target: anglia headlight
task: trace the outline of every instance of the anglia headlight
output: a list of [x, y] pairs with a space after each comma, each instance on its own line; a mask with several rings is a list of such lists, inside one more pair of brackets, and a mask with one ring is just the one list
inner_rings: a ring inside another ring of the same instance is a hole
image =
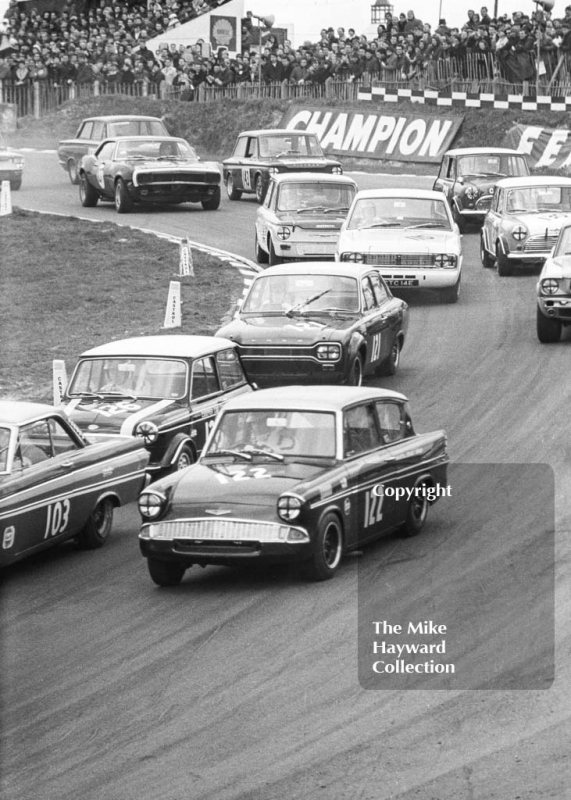
[[548, 278], [541, 281], [541, 289], [542, 293], [547, 294], [554, 294], [558, 292], [559, 288], [559, 280], [552, 278]]
[[524, 240], [528, 234], [527, 229], [521, 225], [519, 225], [513, 229], [511, 233], [512, 237], [518, 241]]
[[455, 268], [457, 265], [457, 256], [450, 254], [436, 254], [434, 257], [434, 263], [437, 267], [442, 268]]
[[316, 351], [317, 358], [320, 360], [338, 360], [341, 355], [341, 346], [338, 344], [321, 344], [317, 346]]
[[479, 189], [475, 186], [470, 184], [464, 187], [464, 194], [469, 200], [473, 200], [477, 198], [479, 194]]
[[142, 438], [146, 446], [153, 443], [158, 439], [159, 431], [155, 423], [148, 421], [142, 421], [135, 427], [135, 435]]
[[278, 239], [283, 240], [281, 241], [288, 239], [292, 233], [292, 229], [289, 227], [284, 225], [277, 228], [277, 235]]
[[142, 517], [150, 520], [157, 519], [165, 510], [167, 502], [166, 496], [160, 492], [156, 491], [143, 492], [139, 497], [138, 502], [139, 511]]
[[284, 495], [278, 499], [277, 510], [278, 516], [284, 520], [291, 521], [295, 519], [299, 516], [302, 505], [302, 501], [299, 497], [291, 495]]
[[345, 252], [341, 254], [341, 261], [347, 262], [362, 263], [364, 262], [365, 258], [362, 253], [350, 252]]

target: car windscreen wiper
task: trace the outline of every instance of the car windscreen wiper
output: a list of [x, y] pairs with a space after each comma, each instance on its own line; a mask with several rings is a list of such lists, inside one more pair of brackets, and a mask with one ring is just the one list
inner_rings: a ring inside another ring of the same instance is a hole
[[205, 453], [205, 458], [218, 456], [221, 455], [229, 455], [244, 459], [251, 462], [252, 458], [249, 452], [230, 449], [220, 449], [215, 451], [209, 451], [206, 455]]
[[331, 289], [327, 289], [307, 299], [296, 304], [284, 312], [286, 316], [290, 317], [289, 316], [314, 302], [318, 299], [331, 291]]
[[416, 229], [421, 228], [437, 228], [450, 227], [447, 223], [443, 222], [439, 222], [433, 221], [435, 222], [428, 222], [420, 223], [413, 225], [406, 226], [406, 230]]

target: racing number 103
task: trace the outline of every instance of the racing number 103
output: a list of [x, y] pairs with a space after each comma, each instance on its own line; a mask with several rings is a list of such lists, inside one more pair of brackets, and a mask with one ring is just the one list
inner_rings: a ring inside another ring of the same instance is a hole
[[374, 490], [374, 489], [367, 490], [365, 494], [365, 503], [364, 526], [369, 527], [382, 521], [383, 515], [382, 511], [384, 499], [384, 492], [379, 496]]
[[47, 513], [46, 526], [44, 534], [44, 539], [55, 536], [64, 532], [68, 526], [70, 510], [70, 501], [67, 499], [56, 502], [47, 506]]

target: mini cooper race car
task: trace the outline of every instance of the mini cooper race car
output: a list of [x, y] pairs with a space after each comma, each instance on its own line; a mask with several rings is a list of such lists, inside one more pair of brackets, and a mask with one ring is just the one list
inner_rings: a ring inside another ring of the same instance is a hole
[[571, 179], [551, 176], [504, 179], [499, 181], [495, 188], [491, 208], [485, 218], [481, 233], [480, 252], [482, 265], [487, 268], [493, 267], [495, 261], [500, 276], [512, 275], [515, 265], [529, 263], [541, 263], [547, 258], [555, 244], [562, 226], [571, 223]]
[[75, 138], [60, 141], [57, 150], [58, 160], [63, 169], [66, 170], [72, 184], [79, 184], [79, 166], [83, 156], [93, 152], [105, 139], [123, 136], [169, 136], [169, 133], [161, 119], [147, 116], [116, 115], [110, 116], [91, 117], [83, 120], [78, 128]]
[[361, 387], [291, 387], [264, 390], [230, 401], [219, 416], [199, 462], [187, 470], [152, 484], [140, 494], [139, 507], [144, 522], [138, 540], [152, 580], [160, 586], [178, 585], [191, 565], [241, 565], [278, 562], [301, 562], [312, 580], [331, 579], [339, 567], [342, 555], [396, 529], [406, 536], [418, 535], [425, 524], [430, 503], [449, 493], [446, 486], [448, 457], [445, 431], [415, 435], [406, 398], [397, 392]]
[[537, 284], [537, 335], [540, 343], [551, 343], [559, 341], [563, 327], [571, 325], [571, 224], [561, 228], [558, 239], [552, 252], [545, 262]]
[[342, 223], [346, 217], [357, 190], [357, 185], [351, 178], [341, 175], [301, 173], [276, 175], [271, 178], [263, 205], [257, 211], [255, 251], [258, 263], [274, 265], [293, 259], [333, 259], [337, 240]]
[[326, 157], [315, 134], [299, 130], [275, 129], [265, 130], [245, 131], [239, 134], [231, 157], [223, 161], [223, 177], [230, 200], [239, 200], [243, 193], [255, 194], [258, 204], [263, 202], [271, 175], [279, 173], [302, 172], [342, 174], [343, 170], [340, 162]]
[[9, 147], [0, 132], [0, 183], [4, 181], [9, 181], [11, 190], [15, 191], [20, 189], [22, 182], [23, 172], [25, 160], [23, 155]]
[[134, 501], [146, 482], [145, 470], [149, 457], [141, 440], [123, 436], [94, 444], [83, 436], [62, 412], [50, 406], [35, 403], [0, 401], [0, 566], [4, 566], [73, 537], [82, 548], [96, 548], [103, 545], [111, 531], [114, 507]]
[[337, 246], [336, 259], [343, 262], [360, 263], [377, 268], [390, 288], [400, 289], [436, 289], [444, 302], [455, 303], [459, 299], [463, 253], [460, 233], [453, 221], [449, 207], [441, 192], [407, 189], [363, 190], [357, 194], [346, 220], [342, 226]]
[[501, 178], [526, 176], [531, 174], [525, 155], [517, 151], [504, 148], [461, 148], [447, 151], [444, 155], [433, 189], [444, 193], [451, 207], [455, 221], [462, 233], [468, 222], [481, 224], [490, 206], [494, 186]]
[[229, 397], [253, 391], [245, 377], [235, 345], [228, 340], [207, 336], [179, 335], [165, 335], [132, 338], [113, 342], [88, 350], [80, 356], [64, 394], [65, 411], [80, 429], [91, 436], [107, 440], [121, 434], [135, 435], [142, 439], [150, 452], [149, 474], [154, 475], [184, 468], [195, 461], [203, 446], [218, 410]]
[[404, 301], [393, 296], [376, 269], [362, 265], [306, 262], [268, 268], [256, 277], [235, 319], [216, 333], [236, 344], [249, 379], [263, 386], [293, 383], [361, 384], [364, 374], [396, 374], [408, 326], [408, 306]]
[[108, 139], [101, 144], [93, 155], [84, 155], [79, 168], [79, 195], [81, 204], [85, 207], [94, 207], [99, 199], [113, 201], [117, 212], [122, 214], [131, 212], [135, 204], [152, 205], [170, 205], [191, 202], [196, 203], [200, 202], [205, 210], [216, 210], [220, 203], [220, 186], [221, 174], [216, 164], [209, 162], [201, 162], [194, 150], [185, 140], [172, 137], [131, 137]]

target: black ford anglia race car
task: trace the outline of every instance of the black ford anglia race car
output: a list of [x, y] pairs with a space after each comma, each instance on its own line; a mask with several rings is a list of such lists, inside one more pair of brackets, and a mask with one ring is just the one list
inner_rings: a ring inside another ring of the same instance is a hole
[[291, 387], [264, 390], [229, 401], [219, 416], [198, 464], [148, 486], [140, 495], [139, 506], [144, 522], [138, 539], [152, 579], [158, 586], [178, 585], [191, 565], [244, 565], [265, 562], [301, 562], [313, 580], [331, 579], [338, 568], [343, 554], [396, 529], [406, 536], [417, 535], [425, 524], [429, 505], [447, 492], [447, 441], [444, 431], [415, 435], [406, 398], [397, 392], [361, 387]]

